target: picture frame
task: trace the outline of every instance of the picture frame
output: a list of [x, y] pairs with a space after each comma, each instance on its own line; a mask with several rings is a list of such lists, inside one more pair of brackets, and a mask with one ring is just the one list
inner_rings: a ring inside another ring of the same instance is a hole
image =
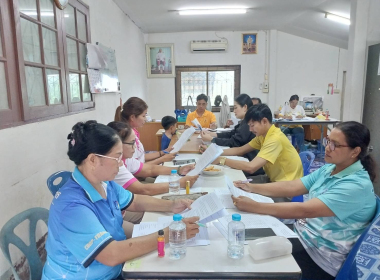
[[174, 44], [170, 43], [163, 43], [161, 44], [146, 44], [146, 55], [147, 77], [150, 78], [166, 78], [175, 77], [175, 73], [174, 50]]
[[257, 33], [243, 33], [242, 36], [242, 54], [257, 54]]

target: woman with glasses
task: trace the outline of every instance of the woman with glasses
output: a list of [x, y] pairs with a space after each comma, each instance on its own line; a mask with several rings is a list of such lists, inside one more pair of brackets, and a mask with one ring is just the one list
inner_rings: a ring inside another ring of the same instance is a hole
[[[123, 146], [123, 165], [119, 167], [119, 171], [115, 178], [115, 182], [119, 184], [124, 188], [135, 194], [155, 195], [169, 192], [169, 183], [149, 183], [143, 184], [136, 179], [135, 176], [144, 178], [149, 177], [155, 177], [159, 175], [171, 175], [171, 170], [176, 169], [179, 175], [185, 175], [194, 168], [194, 165], [179, 166], [174, 168], [148, 164], [144, 164], [133, 157], [135, 150], [136, 137], [132, 128], [127, 123], [117, 122], [112, 122], [107, 125], [116, 131], [121, 139]], [[185, 189], [186, 185], [186, 181], [190, 181], [191, 186], [194, 184], [198, 177], [199, 176], [185, 176], [180, 179], [180, 186]]]
[[[122, 227], [123, 220], [122, 211], [126, 209], [130, 211], [157, 211], [178, 213], [190, 207], [192, 201], [184, 199], [173, 201], [164, 200], [142, 195], [135, 195], [124, 189], [113, 181], [123, 163], [123, 145], [117, 133], [111, 128], [93, 121], [89, 121], [85, 123], [77, 123], [68, 137], [69, 141], [68, 156], [76, 165], [73, 175], [67, 182], [56, 194], [51, 204], [50, 209], [48, 227], [48, 236], [46, 245], [47, 257], [42, 276], [42, 280], [53, 279], [115, 279], [120, 275], [123, 263], [157, 249], [157, 233], [127, 240]], [[185, 218], [187, 238], [194, 237], [199, 231], [196, 222], [199, 217]], [[168, 242], [168, 228], [164, 228], [166, 241]]]
[[373, 218], [376, 208], [376, 199], [372, 183], [376, 177], [376, 164], [368, 152], [368, 148], [370, 141], [370, 133], [367, 127], [357, 122], [351, 121], [338, 124], [331, 132], [326, 142], [325, 159], [327, 164], [316, 171], [298, 180], [265, 184], [246, 184], [239, 181], [235, 182], [235, 186], [250, 192], [273, 197], [290, 197], [309, 194], [309, 201], [302, 203], [280, 203], [268, 204], [256, 202], [246, 197], [232, 197], [234, 203], [239, 210], [261, 214], [271, 215], [278, 218], [289, 219], [294, 218], [298, 219], [294, 226], [294, 231], [299, 235], [299, 239], [293, 240], [293, 254], [302, 271], [303, 279], [334, 279], [342, 264], [345, 260], [353, 245]]
[[145, 101], [137, 97], [131, 97], [124, 103], [122, 107], [120, 106], [116, 109], [115, 116], [115, 121], [119, 121], [128, 123], [133, 130], [136, 136], [136, 148], [133, 157], [144, 163], [145, 162], [156, 165], [160, 164], [164, 162], [172, 161], [176, 155], [172, 153], [168, 153], [172, 148], [170, 147], [163, 151], [161, 151], [146, 153], [143, 145], [139, 139], [139, 133], [137, 128], [142, 127], [146, 121], [148, 106]]

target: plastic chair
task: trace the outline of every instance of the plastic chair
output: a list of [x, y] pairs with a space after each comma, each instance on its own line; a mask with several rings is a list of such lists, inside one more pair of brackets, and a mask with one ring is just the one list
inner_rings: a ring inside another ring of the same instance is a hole
[[[36, 225], [39, 220], [43, 220], [47, 225], [48, 221], [49, 211], [43, 208], [32, 208], [18, 214], [9, 220], [3, 227], [0, 232], [0, 246], [4, 255], [11, 267], [15, 280], [20, 280], [20, 279], [14, 267], [13, 266], [9, 250], [9, 245], [12, 244], [16, 246], [25, 256], [27, 258], [30, 269], [30, 280], [39, 280], [42, 276], [43, 264], [39, 256], [38, 249], [36, 243]], [[14, 229], [20, 224], [27, 219], [30, 221], [29, 226], [29, 238], [30, 244], [28, 247], [21, 238], [14, 233]]]
[[380, 279], [380, 270], [376, 264], [380, 258], [379, 252], [380, 248], [379, 239], [380, 241], [380, 198], [376, 195], [376, 201], [377, 207], [375, 216], [371, 223], [356, 242], [347, 257], [336, 277], [336, 280], [358, 280], [359, 278], [363, 280], [372, 279]]
[[[315, 158], [315, 156], [312, 152], [306, 151], [299, 153], [299, 155], [301, 159], [302, 164], [304, 173], [304, 176], [308, 175], [310, 170], [310, 167], [313, 162]], [[293, 197], [291, 201], [294, 202], [303, 202], [303, 195], [299, 195], [301, 196], [297, 196]]]
[[[55, 194], [67, 181], [71, 176], [71, 172], [67, 171], [58, 171], [50, 176], [47, 180], [47, 184], [50, 191], [53, 195], [54, 197], [55, 195]], [[54, 184], [55, 180], [59, 178], [61, 178], [61, 180], [58, 184]]]

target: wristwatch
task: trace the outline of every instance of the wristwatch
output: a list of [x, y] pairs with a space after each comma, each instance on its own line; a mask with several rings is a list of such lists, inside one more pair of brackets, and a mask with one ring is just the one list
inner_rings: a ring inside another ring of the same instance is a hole
[[223, 166], [225, 165], [226, 157], [221, 157], [219, 163], [222, 167]]

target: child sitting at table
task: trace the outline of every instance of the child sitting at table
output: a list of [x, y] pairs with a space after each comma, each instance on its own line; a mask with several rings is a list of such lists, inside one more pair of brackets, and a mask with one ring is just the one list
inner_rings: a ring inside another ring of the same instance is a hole
[[161, 123], [164, 129], [165, 129], [165, 133], [162, 135], [161, 146], [161, 150], [164, 150], [168, 148], [171, 141], [172, 136], [174, 135], [176, 131], [176, 127], [177, 121], [174, 117], [170, 116], [166, 116], [162, 118]]

